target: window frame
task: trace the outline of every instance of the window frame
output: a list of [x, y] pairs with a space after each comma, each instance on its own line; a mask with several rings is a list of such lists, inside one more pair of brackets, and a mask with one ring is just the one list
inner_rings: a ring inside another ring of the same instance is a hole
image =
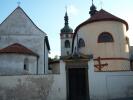
[[23, 69], [26, 71], [29, 71], [29, 59], [27, 58], [25, 58], [24, 61]]
[[[85, 47], [85, 43], [84, 39], [80, 38], [79, 37], [78, 44], [78, 48], [82, 48]], [[80, 44], [81, 43], [83, 44]]]
[[65, 40], [64, 44], [65, 48], [70, 48], [70, 41], [69, 40]]
[[[99, 34], [97, 41], [97, 43], [110, 43], [114, 42], [114, 39], [111, 33], [107, 32], [103, 32]], [[109, 40], [104, 40], [102, 35], [105, 35], [104, 34], [108, 35], [109, 36], [111, 37], [107, 37], [111, 39]], [[102, 39], [103, 39], [103, 40], [102, 41]]]

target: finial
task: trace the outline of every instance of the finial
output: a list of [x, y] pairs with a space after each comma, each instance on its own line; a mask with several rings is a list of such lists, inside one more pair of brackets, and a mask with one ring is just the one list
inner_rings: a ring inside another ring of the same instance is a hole
[[65, 7], [66, 9], [66, 11], [64, 19], [65, 21], [65, 26], [69, 25], [68, 24], [68, 19], [67, 10], [67, 6]]
[[103, 2], [104, 1], [100, 0], [101, 10], [103, 6]]
[[21, 2], [19, 0], [17, 3], [19, 7], [21, 3]]
[[91, 5], [89, 14], [92, 16], [97, 12], [95, 5], [93, 4], [93, 0], [92, 1], [92, 7]]
[[67, 13], [67, 6], [65, 6], [65, 9]]
[[93, 0], [92, 1], [92, 6], [93, 4]]

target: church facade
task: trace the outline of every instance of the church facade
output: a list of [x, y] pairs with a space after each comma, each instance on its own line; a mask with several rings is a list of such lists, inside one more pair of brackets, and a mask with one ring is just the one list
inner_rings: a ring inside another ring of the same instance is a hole
[[45, 33], [36, 26], [33, 22], [23, 10], [22, 8], [18, 6], [1, 24], [0, 27], [0, 70], [1, 68], [0, 74], [5, 75], [5, 74], [8, 75], [13, 74], [11, 75], [24, 74], [47, 74], [48, 72], [48, 53], [50, 49], [47, 34]]
[[[67, 12], [65, 13], [64, 22], [65, 20], [64, 27], [60, 30], [61, 50], [61, 55], [60, 60], [49, 62], [49, 65], [48, 64], [48, 53], [50, 49], [47, 34], [38, 28], [27, 15], [19, 5], [0, 25], [0, 100], [21, 100], [19, 99], [27, 100], [90, 100], [120, 100], [133, 99], [133, 74], [132, 70], [133, 62], [133, 48], [129, 44], [129, 40], [127, 34], [129, 28], [128, 23], [124, 20], [115, 16], [108, 12], [102, 9], [98, 11], [92, 1], [92, 5], [90, 8], [90, 18], [78, 25], [74, 31], [69, 25], [69, 20]], [[51, 73], [49, 73], [48, 66], [51, 68]]]
[[[127, 33], [127, 32], [129, 28], [128, 23], [124, 20], [102, 9], [98, 11], [93, 3], [92, 2], [92, 6], [90, 8], [90, 18], [78, 25], [74, 31], [69, 27], [68, 20], [68, 18], [67, 11], [64, 18], [65, 20], [65, 24], [63, 28], [62, 27], [60, 36], [61, 40], [61, 60], [63, 60], [65, 64], [66, 74], [67, 99], [70, 100], [114, 100], [128, 98], [132, 97], [133, 94], [131, 93], [132, 89], [127, 89], [133, 85], [127, 82], [128, 81], [133, 82], [131, 78], [132, 76], [133, 78], [132, 67], [132, 62], [131, 53], [132, 55], [131, 47], [129, 44], [129, 39]], [[128, 96], [125, 96], [127, 92]]]

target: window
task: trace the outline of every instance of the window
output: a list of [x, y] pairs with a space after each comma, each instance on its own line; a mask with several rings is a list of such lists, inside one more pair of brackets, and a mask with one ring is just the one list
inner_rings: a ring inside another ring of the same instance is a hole
[[113, 42], [114, 41], [112, 35], [108, 32], [102, 32], [98, 37], [98, 43], [111, 42]]
[[126, 44], [129, 44], [129, 39], [130, 38], [126, 37]]
[[69, 40], [66, 40], [65, 43], [65, 48], [70, 48], [70, 44]]
[[85, 43], [83, 39], [81, 37], [79, 40], [78, 46], [79, 48], [84, 47], [85, 47]]
[[68, 36], [70, 35], [66, 34], [66, 38], [70, 37]]
[[25, 58], [24, 61], [24, 68], [23, 66], [24, 70], [27, 70], [28, 72], [29, 68], [28, 64], [29, 62], [27, 58]]

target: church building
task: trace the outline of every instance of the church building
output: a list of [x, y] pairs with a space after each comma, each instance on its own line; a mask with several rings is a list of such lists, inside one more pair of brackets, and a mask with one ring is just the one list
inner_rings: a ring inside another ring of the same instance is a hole
[[4, 75], [8, 75], [27, 74], [47, 74], [48, 72], [48, 55], [50, 48], [48, 40], [47, 34], [37, 27], [24, 11], [19, 5], [1, 24], [0, 27], [0, 74]]
[[[67, 11], [64, 18], [65, 20], [65, 25], [61, 30], [60, 36], [61, 42], [61, 59], [65, 64], [66, 74], [66, 78], [67, 96], [68, 100], [109, 100], [107, 99], [114, 100], [116, 100], [111, 98], [121, 98], [120, 94], [123, 95], [124, 93], [122, 94], [117, 91], [122, 91], [122, 87], [125, 87], [125, 91], [126, 90], [129, 84], [128, 82], [120, 83], [122, 85], [118, 85], [119, 83], [120, 82], [113, 84], [114, 80], [110, 81], [112, 79], [108, 79], [108, 76], [116, 76], [117, 81], [120, 80], [124, 81], [124, 78], [118, 78], [118, 76], [124, 77], [127, 75], [132, 76], [132, 68], [131, 64], [132, 60], [130, 58], [132, 51], [129, 51], [130, 48], [128, 35], [127, 32], [129, 28], [128, 23], [124, 20], [110, 13], [103, 9], [102, 9], [98, 11], [96, 7], [93, 3], [93, 1], [92, 0], [92, 5], [89, 12], [90, 16], [87, 20], [78, 25], [74, 31], [70, 27], [68, 22], [68, 18]], [[116, 89], [113, 90], [111, 89], [118, 86], [122, 86], [118, 89], [116, 91]], [[131, 81], [129, 78], [127, 79]], [[109, 97], [108, 95], [110, 95], [110, 99]]]
[[[92, 4], [89, 11], [90, 17], [85, 21], [77, 25], [76, 29], [74, 30], [70, 27], [69, 22], [69, 17], [67, 12], [65, 13], [64, 20], [65, 22], [63, 27], [60, 31], [61, 55], [59, 60], [50, 62], [48, 63], [48, 55], [50, 48], [47, 34], [37, 27], [20, 6], [17, 7], [0, 25], [0, 100], [34, 100], [98, 100], [133, 100], [133, 47], [129, 45], [129, 40], [127, 32], [129, 28], [128, 23], [124, 20], [110, 13], [103, 9], [99, 10], [98, 11], [92, 0]], [[51, 68], [51, 71], [48, 69]]]

